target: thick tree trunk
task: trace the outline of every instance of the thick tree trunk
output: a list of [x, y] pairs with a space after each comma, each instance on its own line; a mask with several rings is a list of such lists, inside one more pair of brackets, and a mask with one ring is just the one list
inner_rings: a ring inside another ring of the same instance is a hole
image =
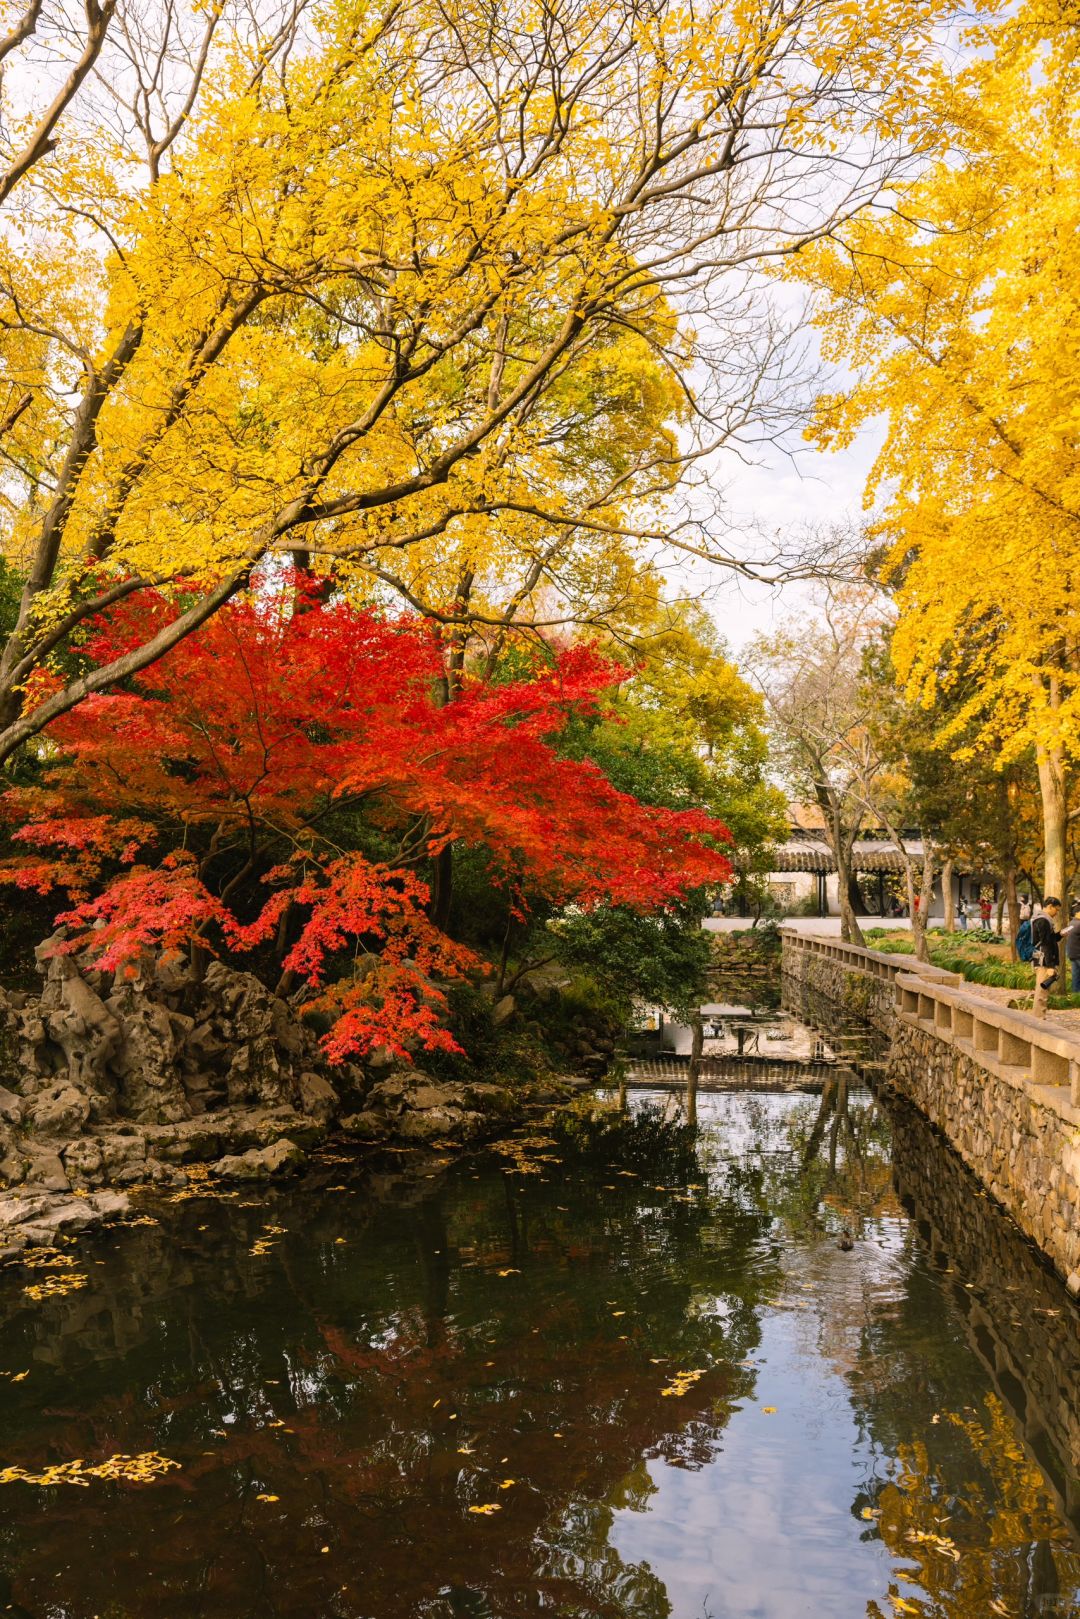
[[[1052, 895], [1064, 903], [1066, 899], [1065, 888], [1067, 849], [1068, 800], [1064, 750], [1059, 742], [1037, 749], [1037, 762], [1043, 824], [1044, 854], [1043, 896]], [[1051, 711], [1060, 708], [1060, 693], [1057, 679], [1050, 675], [1047, 689]]]
[[[1068, 806], [1063, 751], [1059, 746], [1038, 753], [1038, 768], [1044, 835], [1044, 873], [1042, 889], [1043, 897], [1054, 896], [1062, 902], [1064, 918], [1068, 919], [1068, 907], [1065, 887], [1067, 852]], [[1063, 950], [1058, 973], [1060, 990], [1066, 989], [1068, 967]]]
[[941, 873], [942, 892], [944, 911], [944, 928], [946, 933], [951, 933], [955, 931], [955, 913], [953, 893], [954, 860], [950, 857], [943, 862]]
[[1044, 896], [1052, 895], [1064, 901], [1067, 850], [1067, 800], [1063, 762], [1058, 751], [1057, 758], [1041, 755], [1038, 768], [1043, 820], [1044, 846], [1044, 872], [1042, 890]]
[[1008, 929], [1010, 960], [1015, 962], [1018, 958], [1016, 948], [1016, 937], [1019, 925], [1019, 905], [1016, 867], [1010, 862], [1006, 869], [1004, 886], [1009, 920]]

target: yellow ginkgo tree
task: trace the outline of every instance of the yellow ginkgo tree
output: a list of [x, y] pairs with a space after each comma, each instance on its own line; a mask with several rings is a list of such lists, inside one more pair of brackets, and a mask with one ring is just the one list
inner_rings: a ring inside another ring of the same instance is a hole
[[[726, 555], [701, 513], [673, 508], [682, 474], [758, 420], [780, 379], [770, 303], [748, 286], [754, 272], [840, 224], [898, 180], [911, 156], [904, 111], [920, 101], [943, 1], [715, 0], [690, 8], [678, 0], [326, 0], [244, 8], [227, 0], [88, 3], [78, 40], [32, 3], [9, 16], [0, 189], [0, 529], [13, 617], [0, 660], [0, 762], [85, 696], [149, 665], [285, 552], [332, 571], [342, 588], [421, 579], [451, 603], [462, 577], [490, 602], [506, 600], [551, 549], [569, 581], [672, 540], [719, 561]], [[145, 589], [184, 588], [181, 616], [89, 674], [65, 654], [95, 612]], [[45, 48], [62, 64], [55, 87], [31, 74]]]
[[851, 388], [819, 399], [813, 431], [822, 445], [843, 446], [862, 424], [884, 416], [887, 434], [867, 491], [891, 548], [890, 568], [900, 610], [892, 655], [909, 695], [928, 706], [947, 695], [941, 741], [963, 759], [978, 749], [1004, 765], [1036, 751], [1044, 828], [1044, 891], [1062, 895], [1066, 888], [1071, 772], [1080, 753], [1080, 640], [1076, 630], [1080, 572], [1080, 241], [1076, 229], [1076, 200], [1080, 187], [1080, 65], [1074, 24], [1054, 8], [1038, 4], [975, 31], [964, 71], [937, 92], [941, 115], [954, 129], [953, 148], [917, 181], [897, 189], [890, 209], [849, 223], [829, 243], [810, 246], [794, 268], [820, 291], [819, 315], [827, 351], [856, 374]]

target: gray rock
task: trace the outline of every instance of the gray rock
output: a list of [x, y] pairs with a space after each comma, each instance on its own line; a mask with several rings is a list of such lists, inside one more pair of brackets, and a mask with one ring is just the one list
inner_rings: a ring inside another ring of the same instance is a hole
[[63, 1167], [70, 1181], [76, 1186], [97, 1185], [102, 1179], [103, 1157], [100, 1143], [94, 1137], [83, 1137], [70, 1142], [62, 1153]]
[[39, 1134], [56, 1136], [70, 1135], [78, 1131], [90, 1116], [90, 1102], [86, 1095], [71, 1084], [60, 1083], [50, 1087], [37, 1095], [31, 1102], [28, 1121]]
[[300, 1074], [299, 1085], [299, 1099], [303, 1112], [325, 1123], [334, 1116], [338, 1105], [338, 1097], [334, 1088], [327, 1079], [312, 1070], [306, 1070]]
[[23, 1100], [13, 1092], [0, 1086], [0, 1121], [13, 1125], [18, 1125], [21, 1121], [25, 1112]]
[[371, 1110], [365, 1110], [342, 1118], [339, 1122], [343, 1131], [360, 1140], [376, 1141], [385, 1139], [389, 1136], [391, 1128], [389, 1120], [385, 1114]]
[[405, 1140], [427, 1142], [444, 1138], [455, 1138], [466, 1134], [466, 1118], [479, 1119], [479, 1115], [467, 1115], [457, 1108], [435, 1107], [417, 1112], [407, 1112], [398, 1120], [395, 1133]]
[[264, 1148], [253, 1148], [240, 1155], [228, 1155], [217, 1161], [212, 1167], [214, 1173], [221, 1178], [244, 1180], [261, 1180], [295, 1171], [305, 1162], [305, 1153], [293, 1142], [283, 1138]]
[[39, 1184], [49, 1191], [70, 1191], [70, 1182], [59, 1153], [33, 1143], [29, 1145], [25, 1178], [27, 1182]]
[[516, 1010], [516, 1002], [513, 994], [506, 994], [495, 1002], [492, 1013], [492, 1020], [496, 1027], [502, 1026], [511, 1018]]

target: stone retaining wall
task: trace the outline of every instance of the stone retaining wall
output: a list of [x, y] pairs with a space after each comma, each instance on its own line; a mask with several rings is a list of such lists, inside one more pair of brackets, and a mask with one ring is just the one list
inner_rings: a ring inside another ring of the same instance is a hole
[[943, 1135], [984, 1186], [1049, 1259], [1075, 1295], [1080, 1293], [1080, 1035], [1056, 1022], [1002, 1006], [972, 992], [955, 976], [905, 957], [891, 957], [784, 930], [784, 973], [805, 984], [892, 1035], [884, 1083], [917, 1107]]
[[1052, 1262], [1074, 1294], [1080, 1293], [1080, 1109], [1070, 1097], [1080, 1070], [1080, 1040], [1029, 1014], [1000, 1008], [969, 992], [928, 986], [908, 975], [897, 981], [899, 1002], [885, 1082], [913, 1103], [937, 1127], [986, 1188]]

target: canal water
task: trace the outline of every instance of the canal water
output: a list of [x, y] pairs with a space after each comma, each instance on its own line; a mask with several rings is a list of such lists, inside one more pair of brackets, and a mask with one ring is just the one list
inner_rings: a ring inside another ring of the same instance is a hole
[[[755, 1088], [700, 1097], [697, 1143], [673, 1119], [674, 1099], [634, 1094], [628, 1118], [458, 1157], [403, 1152], [364, 1162], [330, 1151], [302, 1184], [163, 1204], [73, 1252], [84, 1287], [33, 1298], [25, 1288], [61, 1271], [0, 1272], [0, 1470], [0, 1615], [52, 1619], [510, 1619], [526, 1615], [615, 1619], [1047, 1619], [1080, 1614], [1080, 1335], [1076, 1310], [1063, 1289], [919, 1117], [881, 1102], [864, 1082], [882, 1056], [866, 1033], [830, 1018], [829, 1039], [844, 1064], [824, 1093]], [[141, 1483], [91, 1471], [116, 1453], [140, 1458]]]

